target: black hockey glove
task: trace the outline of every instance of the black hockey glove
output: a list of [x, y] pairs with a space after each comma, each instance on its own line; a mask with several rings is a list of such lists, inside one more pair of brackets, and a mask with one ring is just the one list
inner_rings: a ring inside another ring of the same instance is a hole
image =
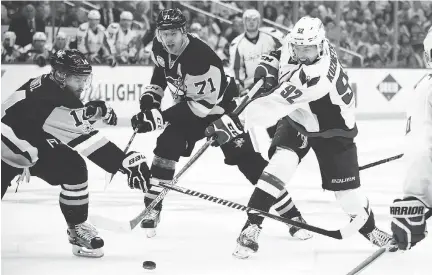
[[243, 133], [243, 127], [237, 116], [233, 114], [225, 114], [220, 118], [212, 123], [211, 125], [207, 127], [205, 131], [205, 135], [210, 138], [215, 136], [215, 142], [211, 145], [216, 146], [220, 146], [228, 142], [239, 135]]
[[142, 154], [134, 151], [130, 151], [126, 156], [122, 163], [122, 167], [118, 170], [127, 175], [128, 179], [128, 186], [132, 189], [138, 189], [142, 190], [147, 193], [150, 180], [150, 174], [151, 176], [150, 170], [146, 162], [146, 157]]
[[395, 242], [400, 250], [408, 250], [426, 237], [427, 233], [425, 214], [427, 209], [421, 201], [413, 197], [402, 199], [396, 199], [390, 209], [390, 213], [393, 217], [391, 225], [391, 229], [393, 233], [394, 242]]
[[143, 133], [150, 132], [156, 130], [160, 130], [164, 128], [164, 120], [161, 112], [159, 109], [153, 108], [155, 109], [148, 110], [141, 112], [140, 112], [132, 117], [131, 121], [132, 127], [134, 130], [138, 129], [138, 133]]
[[109, 125], [117, 125], [117, 116], [113, 109], [107, 105], [104, 101], [99, 100], [95, 100], [93, 101], [89, 101], [89, 102], [85, 104], [86, 109], [85, 116], [90, 120], [95, 120], [102, 119], [104, 123], [105, 123]]
[[140, 100], [140, 107], [141, 111], [144, 111], [149, 110], [155, 108], [160, 108], [163, 93], [165, 92], [163, 90], [160, 86], [152, 84], [145, 87], [144, 88], [144, 93], [141, 95]]

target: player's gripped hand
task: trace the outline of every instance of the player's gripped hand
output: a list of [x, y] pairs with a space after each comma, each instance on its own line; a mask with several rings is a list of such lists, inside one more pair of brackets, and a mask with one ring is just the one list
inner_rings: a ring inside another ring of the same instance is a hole
[[239, 135], [243, 133], [243, 127], [237, 116], [233, 114], [228, 114], [230, 115], [225, 114], [220, 118], [212, 123], [207, 127], [205, 131], [205, 135], [210, 138], [214, 137], [215, 139], [213, 146], [220, 146], [228, 142]]
[[122, 163], [122, 167], [118, 170], [127, 175], [128, 179], [128, 186], [132, 189], [139, 189], [143, 191], [143, 192], [147, 192], [151, 174], [144, 155], [134, 151], [132, 151], [127, 154]]
[[102, 119], [103, 122], [109, 125], [117, 125], [117, 116], [113, 109], [109, 106], [107, 105], [105, 101], [99, 100], [93, 100], [85, 104], [86, 109], [85, 114], [86, 117], [90, 120], [96, 121], [97, 120]]
[[402, 199], [396, 199], [390, 209], [390, 213], [393, 217], [391, 225], [391, 229], [393, 233], [393, 237], [394, 241], [400, 250], [408, 250], [426, 237], [427, 233], [426, 220], [425, 216], [427, 208], [425, 206], [421, 201], [413, 197]]
[[138, 129], [138, 133], [143, 133], [150, 132], [156, 130], [162, 130], [164, 127], [164, 120], [162, 114], [160, 110], [156, 108], [153, 108], [153, 109], [140, 112], [132, 117], [131, 121], [132, 127], [134, 130]]

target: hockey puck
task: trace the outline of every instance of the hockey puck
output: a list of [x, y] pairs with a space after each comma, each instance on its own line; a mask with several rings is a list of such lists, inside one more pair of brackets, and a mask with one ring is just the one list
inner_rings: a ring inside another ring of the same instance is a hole
[[156, 263], [152, 261], [144, 261], [143, 263], [143, 267], [144, 269], [153, 270], [156, 268]]

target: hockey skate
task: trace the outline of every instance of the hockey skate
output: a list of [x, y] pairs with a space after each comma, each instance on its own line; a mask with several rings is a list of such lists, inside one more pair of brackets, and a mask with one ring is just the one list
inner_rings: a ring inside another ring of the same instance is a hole
[[389, 246], [388, 247], [390, 252], [391, 251], [393, 250], [392, 244], [391, 246], [392, 237], [391, 235], [375, 227], [371, 232], [366, 234], [361, 234], [373, 244], [379, 247]]
[[233, 251], [233, 256], [240, 259], [247, 259], [252, 253], [256, 253], [259, 247], [258, 242], [258, 238], [261, 231], [261, 227], [255, 224], [252, 224], [248, 221], [245, 227], [237, 239], [237, 246], [234, 252]]
[[80, 224], [74, 225], [69, 224], [68, 227], [67, 232], [69, 239], [69, 241], [72, 245], [72, 251], [74, 255], [83, 257], [87, 257], [98, 258], [103, 256], [104, 254], [102, 247], [104, 246], [104, 242], [102, 238], [99, 237], [96, 228], [92, 225], [86, 222]]
[[150, 238], [152, 238], [156, 236], [156, 228], [158, 224], [160, 221], [160, 211], [153, 209], [149, 212], [149, 213], [141, 222], [140, 226], [145, 229], [147, 237]]
[[[313, 236], [310, 232], [306, 230], [292, 225], [288, 225], [289, 228], [289, 232], [292, 237], [301, 240], [306, 240], [312, 238]], [[301, 215], [297, 217], [293, 217], [292, 220], [297, 222], [306, 224], [306, 222]]]

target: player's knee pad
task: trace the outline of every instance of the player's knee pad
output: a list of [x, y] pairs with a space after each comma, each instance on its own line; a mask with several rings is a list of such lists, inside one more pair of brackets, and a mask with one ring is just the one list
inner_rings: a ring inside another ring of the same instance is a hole
[[334, 192], [336, 198], [344, 212], [351, 216], [363, 215], [366, 217], [370, 215], [370, 210], [369, 203], [367, 197], [363, 194], [359, 188], [347, 190], [339, 191]]
[[284, 190], [284, 186], [290, 181], [295, 172], [299, 162], [299, 157], [295, 152], [291, 150], [278, 147], [275, 152], [261, 176], [256, 187], [270, 194], [275, 198], [279, 197], [282, 190]]

